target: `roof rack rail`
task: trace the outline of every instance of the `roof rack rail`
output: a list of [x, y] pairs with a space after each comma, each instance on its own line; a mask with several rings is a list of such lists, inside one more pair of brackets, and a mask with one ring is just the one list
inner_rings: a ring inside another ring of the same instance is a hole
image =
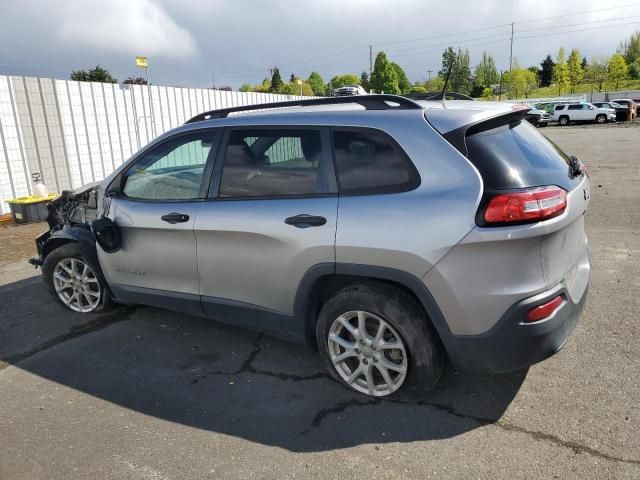
[[[405, 97], [412, 100], [442, 100], [442, 92], [429, 92], [427, 93], [417, 93], [402, 95]], [[455, 92], [445, 92], [445, 99], [464, 100], [470, 100], [474, 101], [475, 99], [467, 95]]]
[[208, 111], [197, 115], [185, 122], [187, 124], [205, 120], [225, 118], [231, 113], [255, 110], [275, 109], [278, 108], [302, 106], [330, 105], [349, 104], [358, 104], [362, 106], [367, 110], [419, 109], [423, 109], [423, 107], [412, 100], [398, 95], [377, 94], [371, 95], [317, 98], [280, 102], [248, 105]]

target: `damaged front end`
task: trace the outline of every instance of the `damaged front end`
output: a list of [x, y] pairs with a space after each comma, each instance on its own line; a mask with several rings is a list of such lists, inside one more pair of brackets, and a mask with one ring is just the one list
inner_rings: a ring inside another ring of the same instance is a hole
[[104, 198], [101, 206], [99, 206], [100, 183], [93, 183], [72, 191], [63, 191], [61, 195], [47, 205], [48, 211], [48, 216], [46, 220], [49, 226], [49, 230], [40, 235], [36, 240], [38, 256], [29, 260], [32, 265], [41, 266], [49, 253], [63, 244], [70, 242], [77, 242], [83, 257], [90, 263], [94, 271], [99, 271], [96, 242], [105, 246], [105, 251], [110, 252], [118, 251], [120, 244], [120, 238], [117, 229], [111, 220], [100, 214], [99, 207], [102, 213], [109, 210], [110, 198]]

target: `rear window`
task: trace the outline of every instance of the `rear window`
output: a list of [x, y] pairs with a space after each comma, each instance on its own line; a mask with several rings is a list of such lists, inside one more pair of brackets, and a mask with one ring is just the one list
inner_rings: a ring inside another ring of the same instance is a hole
[[518, 120], [513, 122], [482, 130], [480, 126], [470, 130], [466, 140], [468, 157], [480, 172], [487, 190], [511, 189], [547, 185], [557, 185], [568, 190], [572, 189], [576, 181], [571, 177], [569, 165], [570, 158], [558, 147], [539, 133], [530, 123]]

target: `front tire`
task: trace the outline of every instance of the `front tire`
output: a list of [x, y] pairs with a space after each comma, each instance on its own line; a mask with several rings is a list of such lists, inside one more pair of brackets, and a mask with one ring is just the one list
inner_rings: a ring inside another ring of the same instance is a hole
[[569, 117], [565, 116], [562, 116], [559, 118], [559, 122], [560, 126], [567, 126], [569, 123]]
[[424, 311], [413, 297], [401, 290], [383, 283], [373, 282], [347, 286], [333, 295], [324, 305], [319, 313], [316, 329], [317, 344], [325, 367], [335, 380], [362, 394], [373, 397], [400, 397], [410, 400], [421, 400], [436, 384], [443, 369], [443, 351], [436, 334], [431, 327]]
[[595, 123], [599, 124], [603, 124], [606, 123], [607, 119], [605, 115], [601, 114], [600, 114], [596, 116]]
[[42, 266], [43, 279], [49, 290], [56, 300], [69, 309], [79, 313], [93, 313], [107, 310], [112, 307], [109, 289], [102, 279], [87, 263], [82, 257], [77, 243], [70, 242], [55, 249], [47, 255]]

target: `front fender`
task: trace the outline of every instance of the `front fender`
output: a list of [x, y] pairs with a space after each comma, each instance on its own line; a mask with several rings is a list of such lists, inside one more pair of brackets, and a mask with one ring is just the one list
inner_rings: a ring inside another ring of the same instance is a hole
[[61, 228], [52, 230], [44, 233], [36, 239], [36, 244], [39, 256], [29, 261], [36, 266], [43, 264], [48, 254], [57, 248], [67, 243], [76, 242], [83, 258], [104, 284], [106, 282], [98, 258], [96, 241], [92, 232], [84, 226], [65, 225]]

